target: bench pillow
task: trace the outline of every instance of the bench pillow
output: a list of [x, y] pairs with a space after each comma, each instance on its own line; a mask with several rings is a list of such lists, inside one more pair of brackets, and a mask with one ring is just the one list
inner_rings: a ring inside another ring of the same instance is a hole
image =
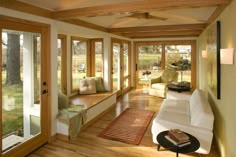
[[80, 82], [80, 94], [92, 94], [96, 93], [96, 86], [95, 81], [94, 79], [90, 79], [86, 78], [87, 79], [81, 79]]
[[70, 103], [69, 99], [66, 95], [61, 92], [58, 92], [58, 109], [60, 110], [70, 107]]
[[190, 108], [191, 124], [195, 126], [197, 126], [211, 130], [213, 129], [213, 125], [214, 119], [213, 113], [207, 100], [205, 96], [204, 95], [203, 91], [196, 89], [193, 93], [191, 97], [190, 98]]

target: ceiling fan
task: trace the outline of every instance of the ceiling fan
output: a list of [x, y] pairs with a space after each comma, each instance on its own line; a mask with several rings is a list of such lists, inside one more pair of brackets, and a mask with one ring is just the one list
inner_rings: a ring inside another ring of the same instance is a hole
[[150, 15], [150, 13], [146, 12], [142, 13], [134, 13], [130, 15], [122, 17], [119, 18], [129, 18], [144, 19], [150, 19], [163, 20], [163, 21], [169, 19], [167, 18], [161, 17]]

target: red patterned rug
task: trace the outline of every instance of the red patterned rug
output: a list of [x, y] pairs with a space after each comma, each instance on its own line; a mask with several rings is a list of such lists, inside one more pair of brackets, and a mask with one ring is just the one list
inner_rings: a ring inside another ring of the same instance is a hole
[[126, 143], [138, 145], [140, 143], [143, 136], [149, 124], [150, 123], [155, 112], [151, 111], [128, 108], [126, 110], [122, 112], [119, 116], [108, 125], [98, 136], [108, 139], [120, 141]]

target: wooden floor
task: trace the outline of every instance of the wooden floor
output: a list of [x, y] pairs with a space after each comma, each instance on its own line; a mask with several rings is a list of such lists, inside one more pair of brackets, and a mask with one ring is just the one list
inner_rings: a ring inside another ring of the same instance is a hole
[[[116, 106], [80, 133], [78, 139], [70, 142], [57, 139], [56, 141], [50, 144], [46, 144], [34, 152], [29, 155], [29, 157], [175, 157], [176, 154], [167, 150], [157, 151], [156, 145], [152, 142], [151, 131], [151, 126], [150, 124], [142, 140], [140, 145], [132, 145], [110, 140], [104, 139], [97, 136], [103, 129], [123, 111], [128, 107], [155, 111], [157, 115], [161, 104], [163, 100], [160, 98], [149, 96], [141, 90], [132, 90], [132, 91], [118, 99]], [[209, 155], [203, 155], [210, 157], [219, 157], [214, 143], [213, 141], [212, 149]], [[178, 156], [182, 157], [199, 156], [195, 152], [190, 154], [181, 154]]]

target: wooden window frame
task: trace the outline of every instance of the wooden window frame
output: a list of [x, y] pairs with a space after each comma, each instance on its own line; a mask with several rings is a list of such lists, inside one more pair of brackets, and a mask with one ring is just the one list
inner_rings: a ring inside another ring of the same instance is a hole
[[197, 88], [196, 87], [196, 40], [181, 40], [173, 41], [169, 40], [171, 41], [142, 41], [134, 42], [133, 48], [134, 48], [135, 53], [134, 57], [135, 59], [135, 63], [134, 61], [133, 67], [135, 67], [135, 71], [133, 73], [135, 85], [133, 86], [136, 87], [138, 82], [137, 78], [138, 78], [137, 68], [138, 62], [138, 46], [145, 45], [162, 45], [162, 70], [166, 69], [165, 68], [165, 46], [168, 45], [191, 45], [191, 84], [193, 89]]
[[61, 41], [61, 88], [62, 94], [63, 92], [66, 96], [67, 94], [67, 36], [63, 34], [58, 34], [58, 39], [62, 40]]
[[104, 42], [102, 38], [98, 38], [94, 39], [90, 39], [91, 51], [90, 49], [91, 55], [91, 67], [90, 72], [91, 70], [91, 76], [95, 76], [96, 72], [95, 69], [96, 65], [96, 61], [95, 48], [95, 43], [98, 42], [102, 42], [102, 78], [104, 75]]
[[72, 62], [73, 58], [72, 49], [73, 40], [78, 40], [85, 41], [87, 44], [86, 60], [86, 76], [91, 76], [91, 59], [89, 58], [90, 54], [90, 43], [88, 38], [79, 37], [77, 36], [71, 36], [71, 44], [70, 42], [71, 48], [71, 55], [70, 60], [71, 58], [70, 63], [71, 61], [70, 65], [71, 81], [70, 80], [71, 84], [71, 93], [74, 93], [79, 91], [79, 87], [77, 88], [73, 88], [73, 81], [72, 76], [73, 72], [72, 67]]

